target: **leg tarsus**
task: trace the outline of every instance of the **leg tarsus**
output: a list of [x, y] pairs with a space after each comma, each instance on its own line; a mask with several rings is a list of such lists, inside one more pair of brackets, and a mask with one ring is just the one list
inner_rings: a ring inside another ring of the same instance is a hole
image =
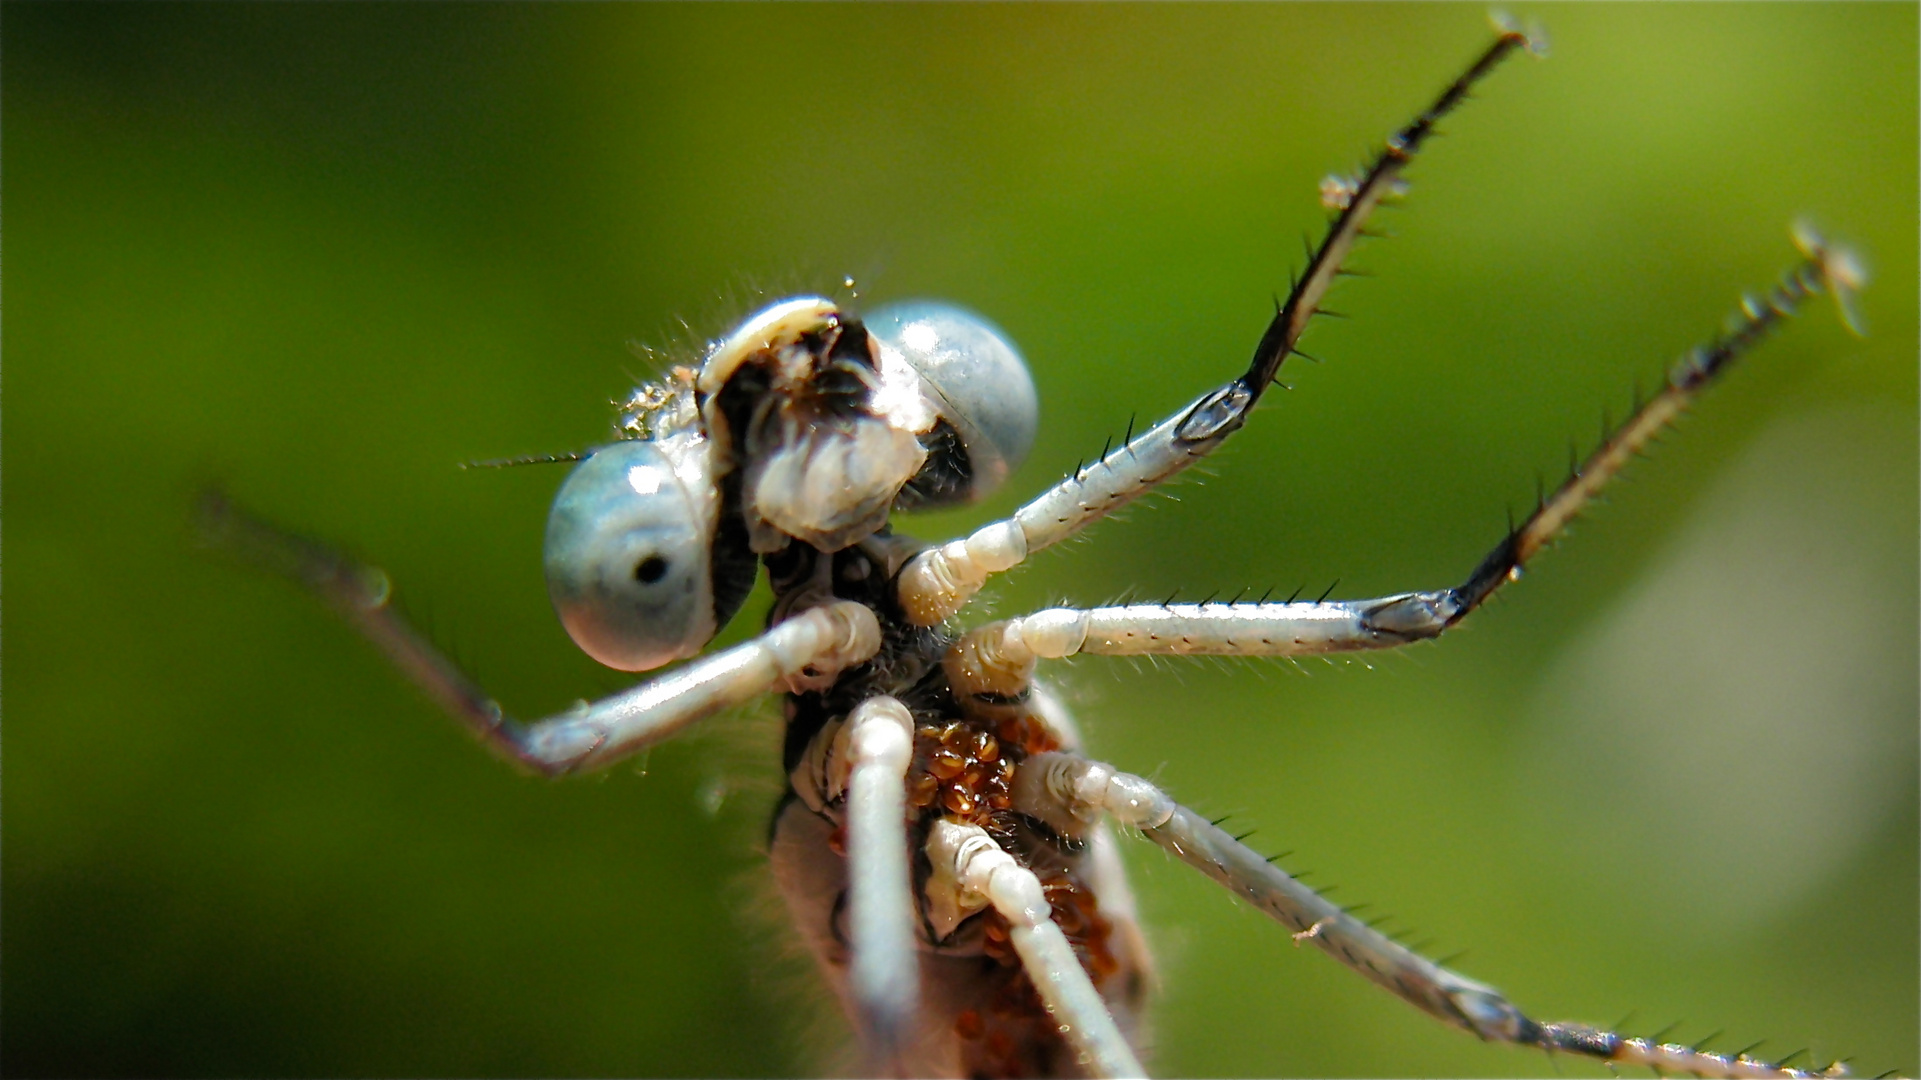
[[1797, 227], [1796, 240], [1805, 257], [1766, 294], [1765, 303], [1746, 298], [1723, 335], [1687, 351], [1670, 369], [1665, 386], [1643, 401], [1637, 387], [1635, 409], [1618, 425], [1610, 424], [1604, 414], [1601, 443], [1582, 460], [1571, 446], [1568, 476], [1551, 494], [1537, 500], [1536, 510], [1497, 545], [1455, 591], [1463, 605], [1455, 621], [1478, 607], [1503, 585], [1518, 578], [1524, 565], [1543, 548], [1557, 538], [1633, 457], [1640, 456], [1649, 444], [1659, 437], [1704, 389], [1784, 321], [1798, 303], [1818, 292], [1832, 292], [1840, 303], [1844, 322], [1850, 319], [1852, 297], [1865, 280], [1857, 261], [1846, 249], [1834, 247], [1805, 227]]

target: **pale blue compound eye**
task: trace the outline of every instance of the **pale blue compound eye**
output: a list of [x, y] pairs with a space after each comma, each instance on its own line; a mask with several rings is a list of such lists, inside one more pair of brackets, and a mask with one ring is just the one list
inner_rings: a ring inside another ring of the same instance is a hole
[[717, 630], [711, 562], [714, 522], [712, 486], [684, 483], [667, 455], [652, 441], [633, 440], [601, 447], [572, 471], [555, 497], [546, 532], [544, 559], [550, 595], [559, 618], [577, 645], [600, 663], [620, 670], [641, 671], [697, 654]]
[[1038, 428], [1038, 396], [1023, 361], [1003, 332], [983, 317], [953, 305], [926, 300], [886, 305], [861, 320], [884, 350], [898, 352], [920, 376], [924, 392], [941, 421], [922, 441], [930, 453], [925, 467], [901, 492], [894, 505], [902, 509], [955, 505], [977, 499], [997, 488], [1031, 451]]

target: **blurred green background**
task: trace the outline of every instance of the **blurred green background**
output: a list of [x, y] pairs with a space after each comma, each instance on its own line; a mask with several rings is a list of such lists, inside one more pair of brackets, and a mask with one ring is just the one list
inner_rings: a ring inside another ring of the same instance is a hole
[[[560, 784], [520, 778], [479, 751], [325, 612], [290, 588], [193, 548], [186, 507], [209, 480], [296, 527], [343, 539], [392, 570], [406, 606], [510, 705], [528, 716], [624, 685], [573, 650], [547, 608], [538, 549], [556, 468], [460, 473], [458, 461], [592, 445], [643, 362], [627, 342], [687, 347], [768, 297], [857, 277], [861, 302], [942, 296], [987, 312], [1024, 347], [1045, 405], [1033, 460], [988, 506], [903, 524], [936, 539], [1008, 509], [1119, 432], [1238, 370], [1320, 214], [1315, 186], [1421, 107], [1488, 39], [1480, 7], [7, 5], [4, 11], [5, 407], [4, 922], [0, 922], [0, 1065], [9, 1075], [604, 1075], [804, 1073], [830, 1067], [845, 1031], [784, 939], [758, 850], [779, 767], [772, 710], [719, 720], [634, 767]], [[1540, 1017], [1677, 1027], [1674, 1038], [1853, 1056], [1860, 1072], [1917, 1068], [1916, 8], [1911, 5], [1523, 6], [1552, 31], [1551, 59], [1510, 61], [1412, 169], [1413, 195], [1356, 261], [1378, 277], [1343, 283], [1290, 383], [1198, 481], [1036, 562], [992, 594], [997, 608], [1300, 585], [1352, 597], [1456, 582], [1609, 410], [1789, 262], [1788, 221], [1804, 213], [1865, 249], [1871, 337], [1851, 339], [1823, 303], [1747, 364], [1522, 583], [1440, 645], [1333, 666], [1075, 663], [1061, 676], [1100, 754], [1245, 827], [1341, 898], [1394, 913]], [[1149, 1066], [1183, 1075], [1539, 1075], [1541, 1056], [1477, 1043], [1405, 1008], [1144, 844], [1129, 848], [1162, 979]]]

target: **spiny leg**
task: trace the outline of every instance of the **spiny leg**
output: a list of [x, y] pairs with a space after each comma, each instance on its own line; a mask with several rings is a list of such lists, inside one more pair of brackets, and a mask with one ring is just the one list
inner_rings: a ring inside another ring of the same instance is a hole
[[1171, 798], [1144, 779], [1065, 752], [1043, 752], [1023, 761], [1012, 792], [1015, 808], [1067, 835], [1078, 835], [1105, 815], [1135, 828], [1166, 851], [1209, 876], [1289, 928], [1297, 942], [1309, 941], [1352, 969], [1429, 1014], [1489, 1041], [1509, 1042], [1667, 1073], [1688, 1073], [1702, 1077], [1821, 1077], [1847, 1074], [1838, 1063], [1818, 1072], [1736, 1055], [1721, 1055], [1693, 1047], [1625, 1036], [1580, 1024], [1535, 1022], [1493, 988], [1455, 973], [1400, 945], [1276, 867], [1263, 856]]
[[1031, 554], [1060, 541], [1127, 504], [1215, 450], [1246, 421], [1302, 335], [1376, 207], [1398, 190], [1400, 174], [1442, 118], [1460, 104], [1474, 85], [1516, 48], [1534, 47], [1526, 35], [1503, 25], [1493, 43], [1415, 120], [1388, 138], [1382, 150], [1357, 179], [1337, 181], [1325, 193], [1336, 213], [1325, 236], [1264, 332], [1244, 373], [1081, 469], [1006, 519], [916, 557], [902, 572], [898, 590], [903, 611], [918, 625], [934, 625], [957, 613], [990, 575], [1010, 569]]
[[1463, 585], [1451, 592], [1463, 608], [1454, 621], [1476, 608], [1504, 583], [1516, 579], [1525, 563], [1561, 533], [1576, 518], [1600, 490], [1689, 407], [1697, 396], [1743, 355], [1752, 350], [1811, 296], [1830, 291], [1849, 330], [1860, 333], [1854, 298], [1865, 282], [1865, 273], [1851, 250], [1833, 246], [1806, 224], [1794, 226], [1794, 241], [1805, 257], [1762, 296], [1746, 295], [1721, 336], [1688, 351], [1670, 367], [1665, 386], [1617, 427], [1580, 463], [1554, 492], [1541, 500], [1528, 518], [1485, 558]]
[[984, 625], [961, 636], [950, 648], [946, 665], [958, 693], [1001, 699], [1019, 696], [1027, 686], [1039, 660], [1088, 655], [1131, 656], [1135, 655], [1285, 657], [1392, 648], [1440, 634], [1462, 610], [1448, 590], [1359, 601], [1280, 603], [1148, 604], [1084, 609], [1054, 608]]
[[918, 1010], [919, 978], [916, 927], [919, 908], [912, 894], [906, 815], [905, 776], [913, 757], [914, 725], [910, 710], [892, 697], [876, 697], [863, 702], [850, 714], [844, 727], [847, 801], [848, 922], [851, 950], [851, 986], [860, 1026], [874, 1066], [892, 1075], [904, 1075], [900, 1056], [903, 1040], [910, 1036]]
[[392, 585], [383, 571], [356, 561], [325, 544], [286, 531], [247, 512], [216, 492], [201, 500], [201, 529], [208, 540], [300, 583], [346, 618], [413, 682], [500, 755], [532, 771], [554, 776], [605, 766], [670, 737], [694, 722], [784, 686], [790, 678], [850, 667], [873, 657], [880, 644], [878, 620], [864, 604], [838, 602], [807, 610], [741, 645], [698, 659], [623, 692], [539, 721], [518, 722], [391, 607]]
[[1762, 297], [1746, 297], [1725, 335], [1690, 351], [1672, 366], [1665, 386], [1611, 433], [1529, 517], [1505, 537], [1458, 587], [1361, 601], [1134, 605], [1085, 609], [1055, 608], [982, 626], [962, 636], [949, 651], [948, 669], [960, 693], [1005, 698], [1023, 692], [1038, 660], [1083, 655], [1220, 655], [1278, 657], [1390, 648], [1438, 636], [1483, 603], [1499, 586], [1518, 577], [1524, 564], [1561, 533], [1607, 483], [1685, 410], [1701, 391], [1814, 293], [1832, 291], [1852, 327], [1851, 301], [1864, 276], [1853, 258], [1802, 227], [1796, 237], [1806, 257]]
[[1051, 916], [1051, 908], [1038, 877], [1008, 854], [982, 828], [940, 819], [930, 827], [926, 849], [931, 864], [930, 893], [952, 890], [964, 901], [970, 898], [990, 905], [1009, 923], [1009, 940], [1059, 1032], [1076, 1051], [1087, 1074], [1099, 1077], [1137, 1077], [1146, 1075], [1071, 945]]

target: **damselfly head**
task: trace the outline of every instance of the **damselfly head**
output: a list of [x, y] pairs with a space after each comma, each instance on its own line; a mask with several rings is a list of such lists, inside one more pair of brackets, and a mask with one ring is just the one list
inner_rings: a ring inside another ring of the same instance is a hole
[[795, 540], [828, 553], [850, 547], [885, 527], [891, 510], [957, 505], [997, 488], [1032, 447], [1038, 422], [1037, 395], [1021, 359], [999, 330], [977, 315], [946, 303], [916, 302], [885, 306], [864, 322], [844, 314], [829, 300], [804, 296], [765, 307], [712, 347], [700, 370], [677, 369], [662, 383], [642, 387], [624, 404], [620, 430], [633, 436], [595, 451], [564, 481], [550, 512], [544, 555], [550, 595], [562, 623], [583, 651], [617, 670], [645, 671], [698, 653], [739, 608], [756, 579], [756, 555], [777, 552]]
[[1021, 359], [999, 330], [971, 312], [946, 304], [915, 302], [885, 306], [863, 321], [823, 298], [802, 296], [765, 307], [712, 347], [696, 381], [701, 419], [715, 446], [721, 474], [739, 473], [739, 507], [754, 552], [771, 553], [796, 540], [828, 553], [849, 547], [884, 527], [891, 510], [946, 506], [967, 502], [998, 486], [1032, 446], [1038, 420], [1037, 396]]

